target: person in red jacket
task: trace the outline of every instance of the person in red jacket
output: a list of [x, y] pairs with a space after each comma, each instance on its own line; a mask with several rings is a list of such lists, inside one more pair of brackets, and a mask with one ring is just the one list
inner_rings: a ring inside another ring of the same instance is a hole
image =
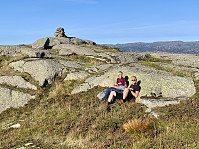
[[123, 74], [120, 70], [118, 73], [118, 77], [116, 83], [117, 84], [113, 87], [111, 87], [106, 90], [106, 92], [105, 96], [101, 99], [104, 100], [108, 99], [110, 92], [114, 90], [114, 91], [123, 92], [124, 90], [127, 86], [127, 84], [125, 78], [123, 78]]

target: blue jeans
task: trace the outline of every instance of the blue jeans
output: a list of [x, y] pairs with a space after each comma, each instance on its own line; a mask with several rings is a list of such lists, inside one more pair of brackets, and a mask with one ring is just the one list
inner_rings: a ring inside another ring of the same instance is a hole
[[104, 98], [107, 99], [112, 90], [117, 91], [119, 89], [112, 87], [111, 87], [106, 90], [106, 94], [105, 94]]

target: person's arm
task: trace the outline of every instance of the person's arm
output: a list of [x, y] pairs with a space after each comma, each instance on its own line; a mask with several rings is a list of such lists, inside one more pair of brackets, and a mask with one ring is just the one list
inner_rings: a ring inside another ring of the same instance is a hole
[[135, 91], [135, 94], [132, 90], [131, 93], [136, 99], [138, 97], [139, 93], [139, 91]]
[[113, 86], [116, 88], [118, 88], [118, 79], [117, 77], [116, 85]]
[[113, 86], [116, 88], [118, 88], [118, 84], [117, 84]]
[[127, 83], [125, 83], [126, 88], [127, 87]]

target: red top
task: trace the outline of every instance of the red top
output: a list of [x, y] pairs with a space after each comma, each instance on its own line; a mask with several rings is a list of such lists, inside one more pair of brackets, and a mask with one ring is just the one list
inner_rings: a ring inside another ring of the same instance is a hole
[[118, 78], [117, 79], [117, 85], [120, 86], [121, 85], [125, 86], [126, 85], [126, 81], [125, 78], [120, 78], [122, 79]]

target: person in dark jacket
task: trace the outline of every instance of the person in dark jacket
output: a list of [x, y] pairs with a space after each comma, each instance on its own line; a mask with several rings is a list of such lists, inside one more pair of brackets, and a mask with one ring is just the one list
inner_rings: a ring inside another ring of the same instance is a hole
[[123, 92], [124, 93], [122, 93], [115, 91], [111, 91], [110, 95], [108, 99], [107, 105], [109, 105], [111, 102], [114, 96], [116, 99], [121, 99], [122, 104], [126, 98], [132, 99], [133, 97], [133, 99], [137, 98], [141, 89], [142, 88], [138, 85], [137, 84], [137, 80], [136, 76], [132, 76], [131, 79], [132, 83], [129, 88], [125, 88]]
[[118, 73], [118, 76], [116, 84], [114, 87], [109, 87], [106, 91], [105, 96], [101, 99], [104, 100], [108, 99], [109, 96], [111, 91], [114, 91], [123, 92], [124, 90], [127, 86], [127, 84], [125, 78], [123, 78], [123, 74], [120, 70]]

